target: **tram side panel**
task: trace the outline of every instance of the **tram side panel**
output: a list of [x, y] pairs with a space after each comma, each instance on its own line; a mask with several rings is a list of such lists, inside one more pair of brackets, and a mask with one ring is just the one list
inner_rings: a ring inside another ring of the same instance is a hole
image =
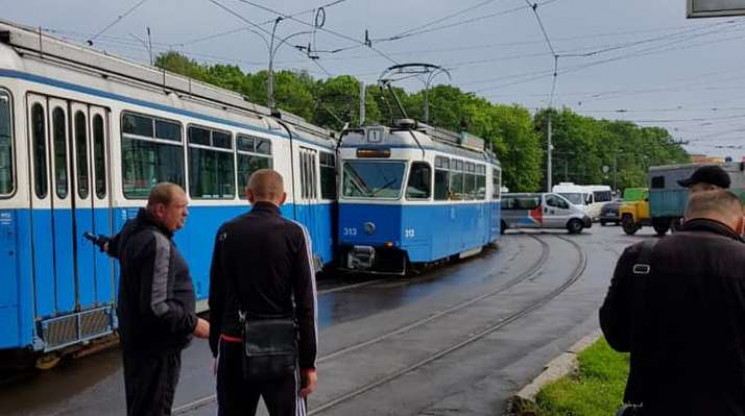
[[3, 329], [0, 333], [0, 349], [17, 348], [22, 345], [29, 345], [33, 338], [32, 326], [33, 322], [33, 300], [31, 296], [30, 245], [29, 233], [30, 215], [28, 196], [28, 190], [20, 184], [28, 183], [25, 155], [27, 151], [25, 144], [25, 120], [23, 116], [23, 99], [19, 99], [18, 89], [13, 81], [0, 78], [0, 147], [0, 214], [0, 288], [0, 325]]

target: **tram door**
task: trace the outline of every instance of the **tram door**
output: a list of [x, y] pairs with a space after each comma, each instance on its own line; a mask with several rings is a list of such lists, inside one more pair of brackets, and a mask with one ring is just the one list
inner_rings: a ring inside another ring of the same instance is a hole
[[[93, 172], [91, 157], [93, 125], [90, 114], [97, 115], [102, 122], [107, 114], [103, 109], [59, 99], [30, 94], [28, 98], [29, 128], [31, 143], [32, 194], [31, 203], [34, 274], [36, 293], [37, 317], [68, 313], [88, 309], [113, 298], [110, 272], [106, 277], [103, 289], [108, 292], [101, 300], [96, 276], [95, 248], [81, 236], [85, 232], [104, 232], [95, 226]], [[105, 231], [109, 232], [107, 219]], [[108, 201], [105, 205], [108, 216]]]
[[[301, 193], [300, 199], [296, 201], [298, 208], [299, 220], [307, 229], [315, 246], [319, 244], [318, 237], [319, 239], [321, 218], [318, 218], [319, 212], [319, 176], [318, 155], [316, 150], [300, 147], [299, 149]], [[314, 247], [314, 260], [316, 267], [319, 267], [319, 260], [315, 254], [318, 248]]]

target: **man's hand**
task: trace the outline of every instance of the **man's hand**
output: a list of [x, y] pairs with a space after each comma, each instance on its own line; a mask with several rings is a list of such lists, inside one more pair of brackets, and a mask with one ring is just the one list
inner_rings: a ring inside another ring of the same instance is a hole
[[201, 318], [196, 318], [198, 319], [197, 324], [192, 334], [197, 338], [205, 339], [209, 337], [210, 329], [210, 325], [208, 321]]
[[316, 390], [317, 384], [317, 374], [315, 369], [301, 369], [301, 377], [302, 387], [300, 391], [300, 396], [305, 398], [311, 394]]

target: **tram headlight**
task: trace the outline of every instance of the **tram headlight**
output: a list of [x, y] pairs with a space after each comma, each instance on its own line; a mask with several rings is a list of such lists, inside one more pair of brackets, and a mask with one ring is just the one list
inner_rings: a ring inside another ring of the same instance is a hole
[[364, 225], [365, 232], [369, 235], [370, 235], [374, 233], [376, 229], [376, 225], [372, 222], [366, 222]]

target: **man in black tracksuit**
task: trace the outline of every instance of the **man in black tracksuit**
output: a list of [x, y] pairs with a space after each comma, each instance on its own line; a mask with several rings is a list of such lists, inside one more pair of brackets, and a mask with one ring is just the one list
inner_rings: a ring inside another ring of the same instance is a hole
[[745, 244], [740, 236], [743, 231], [743, 209], [737, 196], [722, 189], [692, 193], [686, 211], [686, 219], [680, 231], [662, 239], [653, 247], [647, 262], [651, 269], [645, 273], [644, 261], [640, 261], [643, 243], [626, 248], [619, 260], [600, 314], [601, 327], [609, 344], [618, 351], [630, 352], [630, 371], [624, 400], [628, 403], [643, 404], [642, 415], [745, 416], [745, 272]]
[[[282, 177], [274, 170], [262, 169], [252, 174], [247, 191], [247, 196], [253, 207], [250, 212], [226, 222], [217, 232], [212, 263], [209, 302], [211, 317], [210, 345], [217, 362], [217, 395], [220, 416], [255, 414], [259, 398], [262, 396], [271, 416], [306, 415], [305, 397], [314, 391], [316, 383], [315, 364], [317, 341], [316, 302], [315, 281], [310, 239], [302, 226], [281, 216], [279, 207], [285, 200]], [[247, 314], [249, 320], [265, 318], [294, 318], [298, 329], [298, 371], [275, 381], [260, 383], [246, 381], [243, 376], [241, 326], [239, 319], [239, 310]]]
[[188, 267], [172, 240], [174, 232], [183, 227], [188, 212], [186, 196], [181, 188], [173, 184], [164, 183], [156, 186], [150, 194], [147, 208], [140, 210], [136, 218], [127, 222], [119, 233], [109, 242], [108, 253], [119, 260], [121, 269], [117, 311], [123, 357], [127, 410], [129, 416], [151, 415], [155, 416], [170, 415], [173, 398], [178, 379], [181, 361], [181, 350], [190, 342], [192, 335], [205, 339], [209, 332], [209, 323], [195, 315], [195, 296]]

